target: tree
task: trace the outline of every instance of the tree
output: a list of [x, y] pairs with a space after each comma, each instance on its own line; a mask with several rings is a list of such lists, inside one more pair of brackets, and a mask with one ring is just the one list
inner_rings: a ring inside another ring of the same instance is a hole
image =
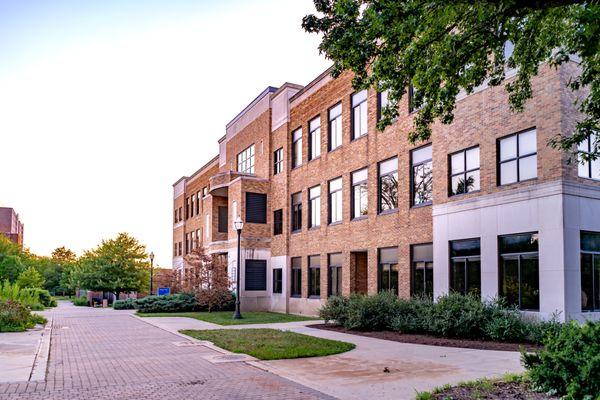
[[63, 246], [55, 249], [52, 253], [51, 258], [56, 261], [64, 264], [68, 263], [72, 263], [76, 261], [77, 257], [75, 253], [71, 250]]
[[592, 154], [581, 153], [574, 147], [600, 128], [600, 5], [599, 1], [566, 1], [502, 0], [498, 1], [390, 0], [314, 0], [318, 15], [308, 15], [302, 20], [305, 31], [323, 34], [319, 50], [334, 61], [332, 75], [337, 78], [345, 69], [354, 72], [353, 86], [358, 89], [372, 87], [379, 91], [388, 90], [389, 105], [383, 110], [383, 119], [377, 124], [381, 130], [398, 116], [398, 104], [410, 87], [414, 88], [411, 104], [416, 111], [413, 130], [409, 135], [411, 142], [430, 139], [432, 124], [438, 120], [447, 125], [453, 121], [456, 98], [460, 91], [471, 92], [486, 81], [492, 86], [503, 85], [507, 66], [517, 70], [516, 78], [505, 85], [513, 111], [522, 111], [528, 99], [532, 97], [531, 78], [537, 74], [541, 62], [557, 66], [576, 59], [580, 65], [580, 74], [571, 78], [568, 86], [573, 90], [584, 89], [583, 99], [576, 105], [585, 116], [577, 124], [575, 132], [566, 132], [554, 138], [549, 144], [580, 156], [585, 161], [600, 157], [600, 141], [595, 141]]
[[44, 288], [44, 279], [42, 276], [34, 267], [31, 266], [20, 274], [17, 280], [17, 284], [23, 288]]
[[77, 279], [83, 287], [90, 290], [112, 292], [118, 297], [123, 292], [141, 291], [149, 283], [149, 262], [145, 247], [127, 233], [120, 233], [116, 238], [103, 241], [97, 248], [86, 252], [80, 260], [80, 268]]
[[13, 283], [15, 282], [18, 277], [25, 269], [25, 267], [21, 258], [22, 252], [18, 245], [9, 240], [6, 236], [0, 234], [0, 281], [8, 280]]
[[209, 313], [216, 308], [220, 308], [232, 301], [232, 295], [229, 289], [230, 283], [227, 271], [227, 265], [223, 261], [221, 257], [217, 257], [206, 254], [202, 248], [196, 248], [189, 253], [184, 259], [185, 264], [184, 266], [185, 270], [183, 282], [183, 291], [191, 292], [195, 294], [199, 306], [205, 307]]

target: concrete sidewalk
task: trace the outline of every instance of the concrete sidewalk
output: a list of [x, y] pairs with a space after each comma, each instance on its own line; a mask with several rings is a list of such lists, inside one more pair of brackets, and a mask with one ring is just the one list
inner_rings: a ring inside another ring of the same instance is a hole
[[284, 360], [249, 362], [255, 366], [340, 399], [413, 399], [418, 391], [430, 390], [438, 386], [486, 377], [498, 377], [508, 372], [519, 373], [524, 371], [520, 364], [520, 356], [518, 352], [478, 350], [402, 343], [312, 328], [308, 326], [321, 321], [310, 321], [276, 324], [221, 326], [189, 318], [171, 317], [143, 317], [142, 320], [171, 332], [176, 332], [181, 329], [231, 329], [270, 328], [287, 330], [318, 337], [354, 343], [357, 349], [334, 356]]

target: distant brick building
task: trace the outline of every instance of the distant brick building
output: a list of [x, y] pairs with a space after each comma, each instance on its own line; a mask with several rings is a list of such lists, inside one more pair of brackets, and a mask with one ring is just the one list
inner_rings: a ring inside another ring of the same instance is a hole
[[487, 299], [501, 294], [520, 309], [547, 318], [557, 311], [561, 319], [600, 318], [600, 162], [569, 164], [567, 155], [546, 145], [558, 133], [572, 133], [579, 115], [573, 103], [576, 95], [566, 86], [570, 76], [578, 72], [578, 65], [571, 63], [555, 68], [544, 66], [533, 80], [533, 97], [521, 114], [510, 111], [504, 88], [481, 86], [470, 95], [460, 94], [452, 125], [434, 124], [431, 142], [412, 144], [406, 139], [414, 116], [406, 98], [401, 102], [399, 118], [382, 132], [376, 129], [380, 108], [386, 104], [386, 93], [352, 90], [350, 72], [334, 80], [327, 70], [305, 87], [287, 83], [279, 88], [268, 87], [226, 126], [226, 134], [219, 141], [219, 154], [191, 176], [179, 179], [174, 185], [173, 268], [183, 267], [183, 256], [198, 245], [227, 258], [232, 278], [236, 263], [236, 233], [231, 224], [236, 215], [243, 218], [241, 287], [244, 308], [313, 314], [330, 295], [394, 290], [400, 296], [422, 295], [436, 297], [450, 291], [473, 292]]
[[23, 245], [23, 232], [24, 228], [22, 224], [19, 219], [19, 215], [16, 213], [14, 209], [6, 207], [0, 207], [0, 233], [5, 235], [12, 241], [22, 247]]

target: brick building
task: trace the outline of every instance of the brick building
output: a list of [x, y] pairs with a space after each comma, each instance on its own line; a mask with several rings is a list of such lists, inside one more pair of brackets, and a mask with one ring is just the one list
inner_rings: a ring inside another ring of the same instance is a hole
[[586, 164], [568, 163], [568, 156], [546, 145], [550, 137], [573, 131], [578, 115], [573, 103], [575, 96], [567, 87], [568, 78], [579, 70], [573, 62], [556, 69], [544, 66], [533, 80], [533, 98], [522, 113], [511, 113], [504, 88], [481, 86], [470, 95], [460, 94], [452, 125], [434, 124], [431, 142], [412, 144], [406, 139], [414, 117], [407, 98], [402, 101], [399, 118], [382, 132], [375, 129], [380, 110], [386, 103], [386, 93], [353, 90], [349, 72], [334, 80], [327, 70], [304, 87], [287, 83], [278, 88], [268, 87], [226, 126], [226, 134], [219, 141], [219, 154], [191, 176], [179, 179], [174, 185], [173, 268], [183, 267], [183, 256], [196, 246], [203, 246], [211, 253], [226, 256], [231, 277], [235, 277], [237, 235], [231, 224], [237, 215], [246, 222], [242, 234], [242, 295], [244, 308], [312, 314], [333, 294], [370, 293], [390, 288], [403, 297], [418, 295], [436, 297], [451, 290], [477, 293], [485, 299], [501, 295], [523, 310], [545, 318], [557, 313], [561, 319], [600, 318], [600, 161]]
[[13, 208], [5, 207], [0, 207], [0, 233], [8, 237], [12, 241], [22, 247], [23, 245], [23, 235], [24, 227], [20, 220], [18, 215]]

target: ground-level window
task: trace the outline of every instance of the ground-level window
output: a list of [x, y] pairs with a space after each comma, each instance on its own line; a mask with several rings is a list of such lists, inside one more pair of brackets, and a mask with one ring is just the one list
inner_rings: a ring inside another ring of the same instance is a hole
[[411, 291], [412, 296], [433, 299], [433, 248], [432, 244], [423, 244], [419, 245], [413, 245], [411, 249], [411, 270], [412, 280]]
[[600, 311], [600, 233], [594, 232], [581, 232], [580, 238], [581, 246], [581, 289], [582, 311]]
[[291, 297], [301, 297], [302, 278], [301, 265], [301, 257], [296, 257], [291, 259]]
[[450, 290], [463, 294], [472, 294], [480, 296], [481, 292], [481, 272], [480, 249], [480, 238], [473, 239], [459, 240], [450, 242]]
[[378, 281], [379, 291], [391, 291], [394, 293], [398, 293], [398, 247], [392, 247], [390, 248], [381, 248], [378, 252]]
[[281, 294], [283, 285], [282, 284], [282, 269], [280, 268], [274, 268], [272, 274], [273, 272], [272, 292], [275, 294]]
[[328, 254], [328, 296], [342, 296], [342, 253]]
[[318, 255], [308, 256], [308, 272], [309, 294], [310, 297], [320, 297], [320, 256]]
[[517, 307], [522, 310], [539, 310], [539, 270], [538, 237], [538, 233], [525, 233], [521, 234], [509, 235], [499, 237], [500, 295], [504, 297], [509, 305]]
[[262, 291], [267, 290], [266, 260], [245, 260], [245, 291]]

